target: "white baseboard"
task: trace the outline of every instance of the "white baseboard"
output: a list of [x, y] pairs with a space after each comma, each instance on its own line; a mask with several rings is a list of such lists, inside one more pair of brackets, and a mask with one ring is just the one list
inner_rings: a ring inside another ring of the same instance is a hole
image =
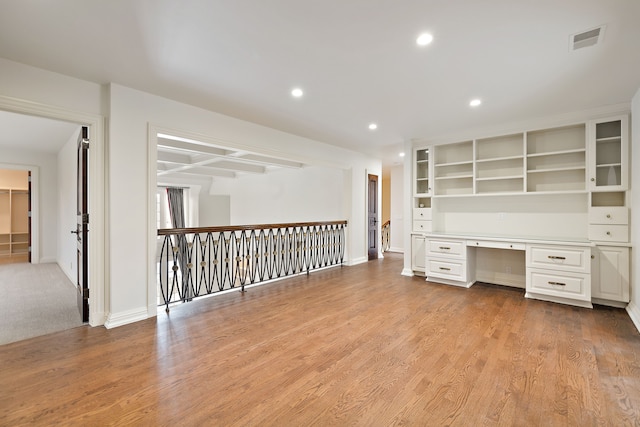
[[[57, 259], [54, 257], [41, 257], [38, 263], [57, 263]], [[37, 263], [35, 262], [31, 261], [33, 262], [31, 263]]]
[[390, 247], [388, 250], [388, 252], [403, 253], [404, 253], [404, 248], [398, 248]]
[[143, 320], [147, 319], [149, 317], [148, 315], [147, 307], [135, 309], [119, 313], [110, 313], [104, 325], [108, 329], [109, 329], [121, 326]]
[[353, 266], [364, 263], [368, 262], [368, 258], [366, 257], [362, 257], [358, 258], [352, 259], [345, 263], [345, 265], [349, 266]]
[[630, 302], [626, 308], [626, 310], [628, 313], [637, 330], [640, 332], [640, 307], [633, 302], [633, 301], [631, 302]]
[[404, 268], [401, 273], [401, 275], [410, 277], [414, 276], [414, 274], [412, 270], [407, 268]]

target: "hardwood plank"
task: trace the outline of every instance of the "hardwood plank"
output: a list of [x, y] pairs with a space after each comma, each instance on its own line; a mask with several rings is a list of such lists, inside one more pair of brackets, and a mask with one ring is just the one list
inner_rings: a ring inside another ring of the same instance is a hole
[[595, 425], [640, 425], [640, 336], [624, 310], [602, 307], [590, 310], [525, 299], [522, 290], [482, 284], [465, 289], [425, 282], [422, 278], [401, 276], [402, 258], [388, 253], [384, 259], [357, 266], [329, 269], [250, 289], [245, 294], [231, 293], [174, 307], [170, 314], [114, 329], [81, 327], [0, 347], [0, 425], [264, 425]]

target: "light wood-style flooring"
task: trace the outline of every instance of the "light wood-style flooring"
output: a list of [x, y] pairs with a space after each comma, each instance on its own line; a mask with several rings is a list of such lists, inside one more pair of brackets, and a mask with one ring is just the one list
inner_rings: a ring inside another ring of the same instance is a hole
[[640, 425], [640, 336], [624, 310], [600, 307], [591, 310], [525, 299], [521, 290], [476, 283], [470, 290], [429, 283], [420, 277], [401, 277], [402, 259], [396, 254], [388, 254], [384, 259], [353, 267], [335, 268], [264, 286], [181, 305], [166, 315], [114, 329], [81, 327], [0, 347], [0, 425], [54, 425], [291, 426], [488, 425], [543, 426]]

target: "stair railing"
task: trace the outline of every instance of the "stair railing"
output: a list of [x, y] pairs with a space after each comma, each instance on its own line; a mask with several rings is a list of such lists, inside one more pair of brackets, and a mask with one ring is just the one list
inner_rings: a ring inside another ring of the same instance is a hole
[[165, 305], [167, 313], [171, 303], [190, 301], [195, 298], [239, 287], [243, 293], [246, 286], [314, 270], [343, 264], [345, 252], [345, 231], [347, 220], [339, 221], [252, 225], [158, 230], [159, 244], [157, 263], [158, 269], [159, 305]]

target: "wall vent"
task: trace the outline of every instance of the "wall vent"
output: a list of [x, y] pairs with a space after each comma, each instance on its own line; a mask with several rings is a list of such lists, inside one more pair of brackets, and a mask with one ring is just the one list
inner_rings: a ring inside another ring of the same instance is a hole
[[602, 41], [604, 33], [605, 26], [601, 26], [596, 28], [574, 34], [570, 36], [570, 50], [576, 50], [587, 47], [595, 45]]

